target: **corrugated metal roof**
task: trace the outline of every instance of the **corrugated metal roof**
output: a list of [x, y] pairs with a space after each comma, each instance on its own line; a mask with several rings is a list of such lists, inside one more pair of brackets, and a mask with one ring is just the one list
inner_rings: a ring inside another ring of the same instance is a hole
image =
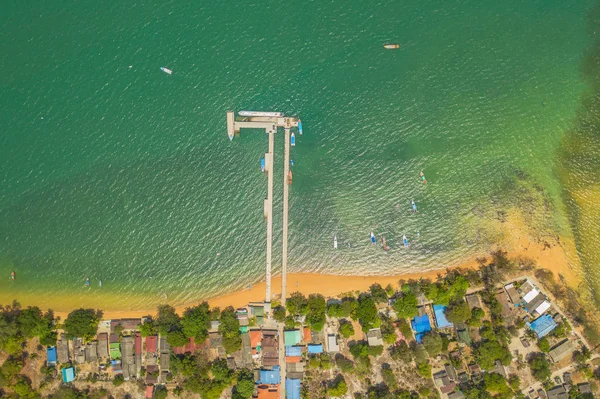
[[300, 399], [300, 380], [298, 379], [286, 379], [285, 385], [286, 389], [286, 399]]

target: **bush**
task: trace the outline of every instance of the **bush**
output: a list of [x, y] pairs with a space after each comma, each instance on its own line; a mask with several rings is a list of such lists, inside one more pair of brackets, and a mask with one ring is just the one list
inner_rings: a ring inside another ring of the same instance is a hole
[[350, 337], [355, 334], [354, 328], [351, 322], [345, 320], [341, 320], [339, 329], [339, 333], [346, 339]]
[[125, 381], [123, 375], [121, 374], [119, 374], [115, 376], [112, 382], [114, 386], [118, 386], [122, 385]]
[[358, 300], [358, 306], [356, 310], [356, 315], [362, 327], [363, 332], [368, 332], [372, 328], [377, 327], [380, 323], [380, 321], [377, 308], [373, 299], [370, 295], [366, 294], [361, 294]]
[[550, 344], [547, 338], [545, 337], [544, 337], [538, 340], [538, 346], [541, 352], [546, 353], [548, 353], [550, 350]]
[[393, 371], [389, 365], [385, 364], [383, 364], [381, 369], [381, 373], [383, 381], [390, 389], [394, 390], [397, 388], [397, 384], [395, 376]]
[[204, 342], [208, 337], [208, 330], [210, 327], [210, 312], [208, 302], [202, 302], [200, 305], [186, 309], [181, 320], [182, 329], [185, 337], [194, 338], [196, 342]]
[[411, 325], [410, 324], [407, 320], [403, 319], [402, 319], [397, 322], [397, 327], [400, 332], [406, 340], [409, 340], [413, 338], [413, 334]]
[[156, 385], [154, 392], [153, 399], [166, 399], [168, 396], [168, 392], [167, 388], [163, 385], [158, 385], [157, 387]]
[[376, 346], [368, 346], [368, 350], [367, 351], [368, 355], [375, 357], [375, 358], [379, 356], [383, 353], [383, 347], [382, 345], [378, 345]]
[[277, 321], [281, 323], [285, 321], [286, 315], [286, 310], [284, 306], [278, 305], [273, 310], [273, 318]]
[[413, 318], [418, 314], [417, 305], [417, 300], [416, 295], [412, 292], [407, 292], [399, 295], [396, 299], [392, 305], [392, 307], [396, 314], [399, 319]]
[[329, 395], [333, 397], [342, 397], [347, 394], [348, 389], [345, 381], [343, 376], [342, 375], [338, 375], [334, 380], [330, 382], [327, 390]]
[[431, 365], [428, 363], [421, 363], [417, 365], [417, 372], [421, 377], [426, 378], [431, 378]]
[[343, 372], [350, 373], [353, 371], [354, 367], [354, 362], [340, 354], [337, 354], [335, 358], [335, 363], [338, 368]]
[[390, 355], [394, 360], [399, 361], [403, 363], [410, 363], [412, 360], [412, 352], [408, 346], [405, 341], [400, 341], [395, 345], [390, 348]]
[[101, 310], [87, 309], [81, 308], [70, 312], [65, 321], [63, 327], [68, 338], [82, 338], [86, 340], [92, 339], [96, 335], [98, 326], [103, 314]]
[[157, 334], [156, 328], [155, 327], [153, 321], [150, 320], [145, 322], [139, 326], [139, 330], [142, 337], [152, 336]]
[[528, 362], [531, 370], [532, 375], [539, 381], [544, 381], [551, 377], [551, 373], [548, 361], [543, 353], [536, 353], [531, 356]]

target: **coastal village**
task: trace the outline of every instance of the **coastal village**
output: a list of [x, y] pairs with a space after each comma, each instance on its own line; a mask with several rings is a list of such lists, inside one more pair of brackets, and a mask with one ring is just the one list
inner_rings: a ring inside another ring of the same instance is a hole
[[[97, 385], [107, 387], [97, 395], [72, 397], [94, 397], [164, 398], [169, 397], [293, 399], [337, 397], [344, 398], [425, 398], [452, 399], [493, 397], [497, 398], [558, 399], [595, 397], [598, 356], [577, 327], [577, 321], [570, 319], [538, 281], [527, 273], [511, 278], [491, 276], [490, 265], [477, 272], [462, 273], [450, 271], [436, 281], [401, 281], [398, 287], [373, 285], [368, 293], [346, 293], [334, 298], [294, 293], [287, 300], [287, 310], [275, 302], [271, 314], [265, 313], [264, 303], [250, 303], [244, 308], [209, 309], [207, 303], [186, 311], [181, 320], [167, 305], [154, 317], [114, 320], [97, 320], [95, 335], [76, 338], [62, 329], [55, 344], [43, 348], [45, 383], [30, 377], [31, 392], [50, 392], [47, 397], [53, 398], [51, 391], [67, 387], [84, 392]], [[201, 341], [190, 335], [186, 317], [197, 316], [206, 331], [194, 331]], [[174, 325], [181, 322], [183, 335], [159, 327], [166, 317]], [[15, 377], [6, 372], [11, 357], [3, 357], [4, 365], [0, 368], [5, 381]], [[3, 391], [6, 397], [28, 397], [17, 395], [9, 389]], [[127, 392], [114, 391], [119, 386], [128, 387]]]

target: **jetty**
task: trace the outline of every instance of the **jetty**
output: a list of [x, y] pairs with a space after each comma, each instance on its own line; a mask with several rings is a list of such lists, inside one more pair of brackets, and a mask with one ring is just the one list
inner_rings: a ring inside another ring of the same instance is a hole
[[297, 128], [300, 120], [293, 117], [286, 117], [283, 113], [277, 112], [251, 111], [239, 111], [237, 118], [234, 111], [227, 111], [227, 132], [230, 140], [239, 135], [242, 129], [263, 129], [268, 136], [268, 151], [265, 155], [265, 172], [268, 176], [267, 189], [267, 196], [264, 202], [264, 214], [267, 225], [266, 273], [265, 313], [269, 316], [271, 312], [271, 280], [272, 258], [273, 223], [272, 213], [273, 209], [273, 189], [274, 137], [279, 127], [284, 129], [285, 142], [284, 151], [284, 173], [283, 212], [283, 235], [282, 240], [283, 244], [282, 257], [282, 305], [285, 307], [287, 275], [288, 229], [288, 201], [289, 185], [288, 178], [290, 162], [290, 129]]

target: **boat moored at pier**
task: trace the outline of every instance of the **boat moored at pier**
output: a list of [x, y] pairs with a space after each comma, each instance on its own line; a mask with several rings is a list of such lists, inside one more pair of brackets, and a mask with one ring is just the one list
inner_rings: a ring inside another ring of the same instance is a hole
[[237, 113], [241, 116], [252, 117], [252, 116], [259, 117], [284, 117], [284, 114], [280, 112], [272, 112], [252, 111], [240, 111]]

